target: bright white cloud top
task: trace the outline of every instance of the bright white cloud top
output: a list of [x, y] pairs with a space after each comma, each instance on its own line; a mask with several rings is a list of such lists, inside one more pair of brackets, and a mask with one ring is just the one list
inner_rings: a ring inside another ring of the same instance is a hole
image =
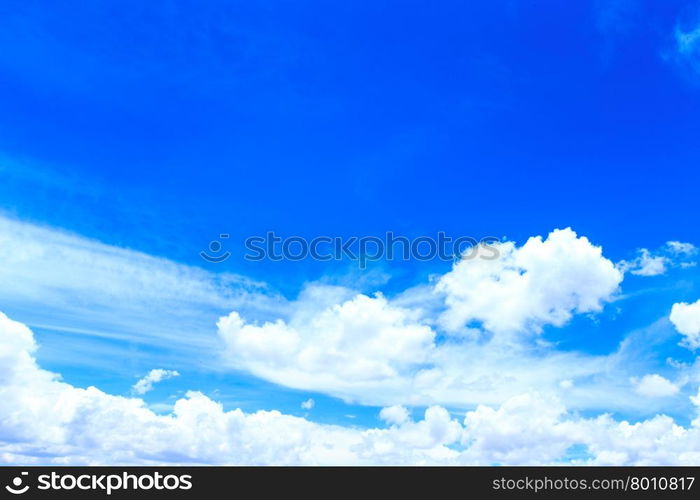
[[500, 258], [492, 260], [464, 260], [455, 265], [453, 270], [441, 278], [436, 287], [436, 292], [444, 293], [448, 311], [440, 318], [443, 325], [453, 332], [474, 321], [482, 323], [485, 330], [498, 334], [540, 330], [545, 325], [560, 326], [570, 320], [573, 314], [600, 311], [604, 302], [611, 300], [623, 278], [612, 262], [602, 256], [602, 249], [593, 245], [584, 237], [578, 237], [572, 229], [554, 230], [544, 241], [540, 236], [531, 238], [519, 249], [511, 242], [499, 244]]
[[677, 303], [673, 305], [670, 316], [670, 320], [679, 332], [685, 336], [684, 342], [689, 348], [694, 349], [700, 348], [700, 300], [693, 303]]

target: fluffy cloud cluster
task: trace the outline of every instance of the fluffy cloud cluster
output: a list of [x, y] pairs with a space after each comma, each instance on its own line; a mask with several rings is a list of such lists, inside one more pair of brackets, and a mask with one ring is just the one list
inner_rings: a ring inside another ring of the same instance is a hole
[[541, 237], [532, 237], [519, 249], [511, 241], [498, 245], [500, 258], [492, 260], [464, 260], [457, 263], [452, 271], [441, 277], [435, 291], [444, 294], [448, 309], [442, 318], [442, 323], [448, 330], [455, 330], [473, 322], [480, 322], [486, 330], [496, 333], [515, 333], [530, 330], [538, 331], [545, 325], [561, 326], [569, 320], [573, 314], [600, 311], [604, 302], [610, 300], [622, 280], [622, 273], [607, 259], [602, 256], [602, 249], [591, 244], [587, 238], [578, 236], [570, 229], [552, 231], [544, 241]]
[[445, 410], [429, 409], [423, 422], [408, 423], [400, 429], [362, 431], [318, 424], [274, 411], [246, 414], [240, 410], [224, 411], [220, 404], [197, 392], [189, 392], [186, 397], [177, 401], [170, 415], [160, 416], [151, 411], [141, 399], [109, 395], [93, 387], [81, 389], [62, 382], [57, 376], [38, 367], [33, 354], [37, 347], [32, 332], [24, 325], [11, 320], [0, 312], [0, 463], [213, 463], [274, 464], [355, 463], [381, 461], [383, 455], [390, 461], [403, 461], [393, 452], [375, 453], [374, 445], [381, 442], [412, 443], [411, 455], [419, 460], [440, 459], [445, 441], [453, 439], [459, 424], [449, 418]]
[[226, 346], [226, 358], [232, 366], [281, 385], [323, 392], [348, 400], [374, 405], [415, 404], [445, 404], [463, 407], [480, 403], [499, 403], [509, 397], [532, 390], [560, 390], [562, 380], [569, 380], [568, 398], [573, 402], [595, 376], [609, 386], [608, 394], [586, 402], [579, 398], [577, 404], [623, 405], [628, 403], [627, 388], [607, 372], [614, 370], [618, 360], [557, 351], [532, 342], [532, 335], [547, 325], [561, 326], [577, 313], [594, 313], [614, 297], [623, 275], [602, 253], [600, 249], [569, 229], [553, 231], [547, 238], [530, 238], [520, 249], [510, 242], [498, 245], [501, 257], [495, 260], [477, 259], [460, 261], [424, 294], [425, 299], [408, 306], [381, 296], [354, 295], [325, 287], [310, 287], [293, 306], [289, 318], [258, 324], [244, 320], [237, 311], [219, 320], [219, 333]]
[[430, 360], [434, 345], [435, 334], [430, 327], [416, 322], [415, 313], [409, 310], [391, 306], [383, 296], [372, 297], [358, 295], [340, 304], [331, 306], [311, 316], [302, 311], [288, 324], [281, 320], [255, 325], [247, 323], [235, 311], [218, 322], [219, 331], [228, 348], [227, 354], [234, 366], [245, 369], [276, 383], [293, 385], [300, 388], [322, 390], [332, 386], [340, 391], [354, 387], [402, 383], [402, 375], [415, 370]]
[[[585, 446], [587, 458], [581, 461], [596, 464], [624, 465], [696, 464], [700, 458], [700, 419], [695, 419], [689, 427], [678, 426], [670, 417], [662, 415], [640, 422], [617, 421], [607, 414], [588, 419], [574, 417], [555, 399], [529, 394], [525, 394], [506, 401], [497, 409], [482, 406], [466, 415], [464, 439], [471, 445], [463, 452], [463, 456], [484, 463], [501, 463], [522, 464], [551, 463], [564, 456], [574, 447]], [[575, 463], [579, 461], [575, 458], [570, 459]]]
[[[221, 405], [200, 393], [191, 392], [176, 402], [170, 415], [158, 415], [148, 409], [141, 399], [112, 396], [93, 387], [85, 389], [73, 387], [38, 366], [33, 354], [37, 347], [30, 329], [0, 314], [0, 463], [91, 464], [207, 463], [214, 464], [423, 464], [559, 463], [571, 461], [568, 450], [577, 445], [586, 449], [585, 454], [572, 460], [579, 462], [627, 464], [692, 464], [700, 461], [700, 418], [687, 427], [678, 426], [670, 417], [660, 416], [638, 423], [619, 422], [606, 415], [588, 420], [569, 413], [557, 399], [537, 394], [526, 394], [511, 398], [496, 408], [482, 405], [458, 419], [440, 406], [427, 407], [421, 420], [414, 421], [405, 407], [397, 406], [382, 409], [380, 416], [389, 426], [385, 428], [361, 429], [319, 424], [272, 410], [247, 414], [240, 410], [225, 411]], [[693, 401], [700, 404], [700, 395]]]
[[684, 344], [692, 349], [696, 349], [700, 348], [700, 300], [693, 303], [677, 303], [673, 305], [670, 316], [670, 320], [678, 331], [685, 337]]

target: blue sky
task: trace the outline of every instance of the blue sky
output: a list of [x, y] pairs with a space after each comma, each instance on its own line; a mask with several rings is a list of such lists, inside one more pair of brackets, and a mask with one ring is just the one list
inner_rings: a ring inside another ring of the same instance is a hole
[[[356, 293], [383, 293], [394, 304], [430, 309], [423, 289], [452, 270], [447, 262], [373, 262], [362, 272], [355, 262], [250, 262], [243, 259], [245, 238], [273, 231], [282, 236], [383, 236], [388, 230], [412, 238], [444, 231], [452, 236], [496, 237], [522, 248], [530, 237], [569, 227], [598, 247], [611, 263], [631, 262], [619, 291], [600, 291], [601, 308], [567, 307], [567, 321], [542, 320], [528, 343], [586, 357], [606, 356], [631, 343], [626, 381], [657, 373], [680, 387], [677, 396], [606, 407], [590, 403], [608, 382], [600, 382], [588, 395], [566, 402], [586, 416], [607, 412], [633, 421], [665, 412], [686, 426], [693, 418], [689, 397], [698, 390], [694, 351], [678, 344], [683, 338], [668, 318], [673, 304], [700, 300], [693, 254], [672, 252], [667, 241], [700, 244], [697, 220], [700, 153], [700, 4], [696, 1], [601, 0], [573, 2], [315, 2], [68, 2], [58, 6], [9, 1], [0, 8], [0, 224], [12, 253], [0, 286], [0, 311], [32, 328], [40, 347], [36, 355], [42, 367], [60, 373], [68, 384], [129, 396], [132, 384], [156, 367], [180, 372], [142, 397], [162, 413], [188, 390], [199, 390], [231, 409], [280, 411], [322, 423], [366, 427], [378, 425], [380, 408], [398, 402], [420, 413], [430, 402], [403, 399], [385, 388], [343, 398], [346, 389], [308, 382], [282, 383], [250, 359], [233, 358], [234, 367], [218, 361], [224, 350], [216, 320], [237, 310], [250, 326], [282, 318], [295, 328], [331, 295], [344, 305]], [[198, 254], [223, 232], [232, 257], [220, 264], [205, 263]], [[665, 261], [663, 273], [643, 273], [640, 248]], [[459, 404], [436, 396], [435, 402], [457, 413], [484, 402], [477, 398]], [[307, 301], [302, 294], [320, 284], [329, 288]], [[490, 311], [467, 317], [488, 323]], [[310, 411], [299, 406], [309, 397], [316, 402]], [[440, 338], [446, 333], [425, 318]], [[114, 279], [102, 288], [96, 279]]]

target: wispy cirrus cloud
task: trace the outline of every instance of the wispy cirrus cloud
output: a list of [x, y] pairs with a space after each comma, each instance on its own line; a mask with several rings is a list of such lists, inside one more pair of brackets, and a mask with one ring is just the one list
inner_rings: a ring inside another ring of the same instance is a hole
[[[265, 315], [265, 309], [279, 310], [285, 301], [267, 289], [265, 285], [236, 275], [212, 273], [133, 250], [112, 246], [53, 228], [27, 223], [0, 214], [0, 301], [5, 309], [37, 328], [70, 333], [75, 342], [82, 338], [86, 349], [94, 349], [100, 341], [132, 342], [146, 347], [166, 350], [182, 364], [198, 363], [219, 345], [211, 326], [221, 314], [238, 307]], [[91, 361], [90, 355], [71, 360], [76, 363]], [[159, 363], [162, 357], [144, 362]]]

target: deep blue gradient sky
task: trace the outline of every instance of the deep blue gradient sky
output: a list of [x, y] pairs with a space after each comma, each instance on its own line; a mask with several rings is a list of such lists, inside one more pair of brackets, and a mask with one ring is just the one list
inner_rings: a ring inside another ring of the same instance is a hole
[[[669, 240], [700, 242], [698, 216], [700, 78], [695, 65], [679, 56], [675, 32], [695, 25], [700, 15], [698, 2], [673, 0], [430, 2], [378, 1], [366, 2], [101, 2], [64, 2], [60, 5], [5, 1], [0, 8], [0, 208], [4, 213], [216, 272], [226, 271], [265, 281], [292, 299], [306, 281], [318, 279], [359, 279], [353, 263], [245, 262], [243, 238], [272, 231], [284, 236], [382, 235], [388, 230], [411, 237], [436, 234], [504, 237], [522, 243], [530, 236], [569, 226], [601, 246], [612, 261], [630, 257], [638, 247], [656, 248]], [[450, 267], [445, 263], [377, 263], [369, 271], [392, 275], [384, 290], [402, 290]], [[670, 300], [654, 308], [632, 301], [633, 319], [615, 325], [619, 335], [583, 340], [591, 352], [606, 352], [628, 331], [648, 324], [667, 312]], [[229, 233], [233, 258], [218, 266], [203, 262], [197, 254], [221, 233]], [[695, 290], [688, 284], [673, 300], [693, 300]]]
[[[4, 205], [22, 214], [120, 244], [183, 260], [196, 260], [197, 251], [222, 231], [232, 233], [232, 241], [270, 230], [289, 235], [381, 234], [385, 231], [507, 236], [517, 240], [568, 224], [617, 253], [635, 245], [652, 246], [669, 238], [692, 239], [698, 229], [678, 216], [696, 205], [695, 165], [700, 163], [697, 122], [699, 103], [696, 80], [674, 58], [676, 25], [692, 14], [692, 2], [549, 2], [448, 2], [438, 5], [416, 2], [368, 2], [340, 5], [335, 2], [277, 2], [274, 7], [252, 2], [199, 3], [68, 3], [56, 9], [8, 1], [3, 8], [0, 63], [0, 146], [4, 155], [24, 164], [21, 182], [40, 183], [42, 196], [29, 197], [8, 182], [2, 190]], [[251, 275], [261, 268], [232, 262]]]

